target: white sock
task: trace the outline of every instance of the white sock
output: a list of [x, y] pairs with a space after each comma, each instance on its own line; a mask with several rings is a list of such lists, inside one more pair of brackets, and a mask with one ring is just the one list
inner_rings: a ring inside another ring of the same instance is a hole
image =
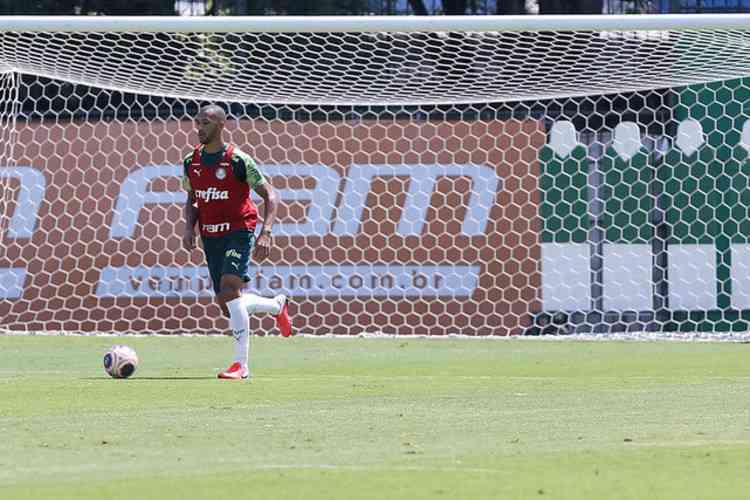
[[247, 309], [244, 306], [240, 297], [226, 303], [228, 309], [230, 314], [230, 325], [235, 344], [235, 362], [241, 363], [243, 367], [248, 367], [249, 351], [249, 317]]
[[272, 298], [267, 298], [257, 295], [249, 293], [245, 293], [241, 295], [240, 299], [248, 314], [261, 313], [269, 313], [277, 316], [281, 311], [281, 302], [276, 297]]

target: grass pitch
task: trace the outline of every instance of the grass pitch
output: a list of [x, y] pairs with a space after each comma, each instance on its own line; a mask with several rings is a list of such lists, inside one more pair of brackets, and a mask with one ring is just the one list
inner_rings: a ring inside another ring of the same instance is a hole
[[[254, 379], [251, 383], [218, 381], [214, 375], [232, 357], [231, 337], [0, 337], [0, 499], [214, 499], [420, 499], [747, 499], [750, 489], [750, 346], [741, 344], [549, 342], [521, 340], [486, 340], [253, 338]], [[101, 353], [114, 343], [127, 343], [138, 351], [142, 363], [132, 380], [110, 380], [101, 369]]]

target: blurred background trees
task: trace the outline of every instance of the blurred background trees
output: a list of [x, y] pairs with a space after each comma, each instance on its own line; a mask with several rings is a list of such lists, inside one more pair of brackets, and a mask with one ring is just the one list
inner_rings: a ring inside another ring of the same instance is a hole
[[510, 15], [533, 14], [666, 13], [708, 13], [750, 12], [750, 0], [28, 0], [0, 0], [0, 15], [197, 15], [365, 15], [478, 15], [493, 14]]
[[286, 15], [462, 15], [500, 14], [504, 15], [539, 14], [649, 13], [686, 12], [750, 12], [750, 0], [27, 0], [0, 0], [0, 15], [175, 15]]
[[94, 14], [105, 15], [172, 15], [176, 12], [175, 8], [176, 4], [175, 0], [32, 0], [28, 1], [10, 0], [0, 0], [0, 14], [5, 15], [90, 15]]

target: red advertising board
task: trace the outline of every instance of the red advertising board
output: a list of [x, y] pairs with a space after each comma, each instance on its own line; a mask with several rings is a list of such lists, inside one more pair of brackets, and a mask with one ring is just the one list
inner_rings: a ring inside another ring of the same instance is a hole
[[[248, 119], [229, 122], [226, 138], [253, 156], [283, 199], [271, 259], [255, 266], [250, 288], [261, 294], [288, 293], [293, 299], [296, 328], [309, 333], [513, 334], [529, 322], [531, 312], [539, 309], [538, 151], [546, 140], [541, 122], [534, 121], [411, 121], [299, 122]], [[196, 140], [192, 121], [43, 122], [21, 126], [13, 160], [0, 167], [2, 250], [0, 254], [0, 327], [18, 330], [221, 332], [227, 325], [214, 303], [202, 251], [186, 252], [181, 246], [183, 193], [180, 188], [181, 160]], [[273, 330], [273, 318], [263, 318], [252, 326], [259, 334]]]

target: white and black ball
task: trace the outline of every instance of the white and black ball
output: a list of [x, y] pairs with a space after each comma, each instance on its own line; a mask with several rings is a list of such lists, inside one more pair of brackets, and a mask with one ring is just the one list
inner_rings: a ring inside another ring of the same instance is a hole
[[103, 359], [104, 371], [113, 378], [127, 378], [133, 375], [138, 367], [139, 361], [136, 351], [130, 347], [125, 345], [114, 345], [105, 352]]

